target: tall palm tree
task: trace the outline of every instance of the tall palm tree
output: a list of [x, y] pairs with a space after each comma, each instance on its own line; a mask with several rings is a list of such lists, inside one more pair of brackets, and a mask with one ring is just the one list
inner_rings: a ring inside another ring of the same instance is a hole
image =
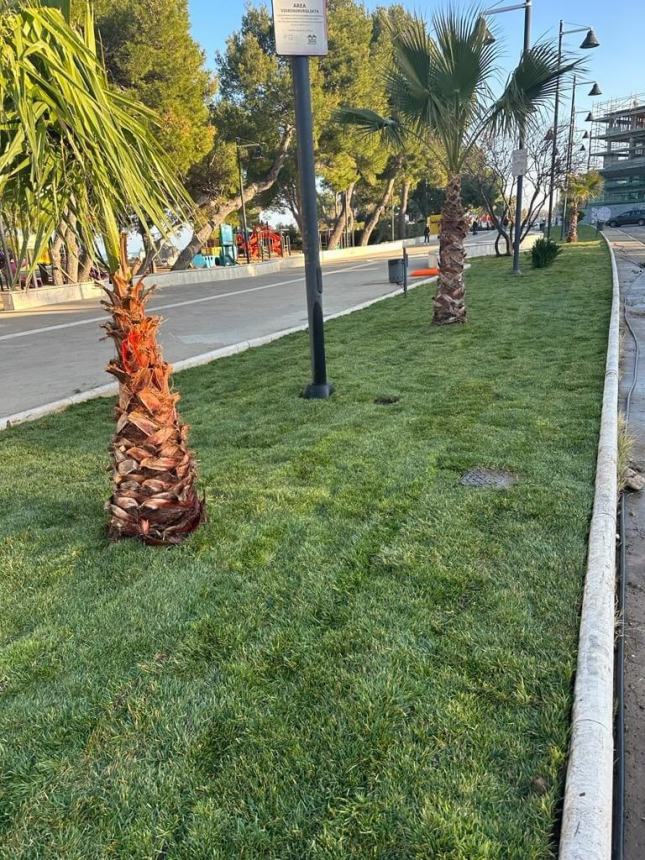
[[567, 177], [566, 184], [568, 196], [570, 201], [569, 224], [567, 239], [567, 243], [576, 243], [578, 239], [578, 231], [579, 211], [589, 200], [595, 198], [601, 193], [603, 186], [603, 179], [598, 171], [589, 171], [584, 174], [572, 174]]
[[75, 231], [85, 247], [102, 251], [112, 276], [105, 304], [112, 317], [106, 327], [116, 346], [116, 354], [106, 369], [119, 380], [115, 433], [111, 447], [113, 462], [113, 492], [107, 507], [110, 514], [109, 533], [113, 538], [134, 536], [153, 544], [176, 544], [199, 524], [203, 516], [202, 503], [197, 493], [195, 463], [187, 445], [187, 429], [177, 414], [178, 395], [170, 390], [171, 367], [163, 360], [155, 335], [160, 319], [146, 315], [145, 304], [149, 290], [134, 282], [127, 258], [123, 231], [136, 217], [141, 223], [155, 225], [166, 235], [186, 215], [188, 199], [150, 131], [155, 118], [145, 107], [110, 86], [96, 50], [92, 16], [88, 5], [83, 28], [73, 29], [60, 8], [47, 8], [36, 0], [0, 1], [0, 199], [3, 210], [10, 212], [25, 237], [31, 235], [36, 259], [61, 221]]
[[338, 113], [341, 121], [360, 127], [366, 133], [380, 132], [394, 147], [400, 147], [408, 135], [432, 144], [437, 141], [436, 156], [445, 168], [448, 177], [441, 221], [438, 289], [435, 297], [433, 321], [438, 324], [466, 322], [464, 276], [466, 223], [461, 195], [461, 176], [466, 160], [486, 131], [510, 132], [520, 124], [526, 124], [554, 95], [558, 78], [575, 67], [575, 62], [558, 63], [557, 49], [547, 44], [538, 44], [525, 53], [508, 79], [501, 95], [495, 99], [490, 86], [498, 71], [499, 41], [493, 40], [481, 14], [475, 11], [463, 14], [450, 10], [433, 16], [431, 36], [424, 21], [418, 18], [406, 21], [399, 32], [393, 35], [394, 62], [385, 79], [391, 116], [383, 117], [368, 109], [345, 108]]

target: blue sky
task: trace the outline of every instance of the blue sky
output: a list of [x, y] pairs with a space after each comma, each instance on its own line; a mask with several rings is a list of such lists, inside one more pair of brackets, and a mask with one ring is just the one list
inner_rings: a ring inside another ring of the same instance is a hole
[[[587, 77], [598, 81], [603, 93], [599, 102], [645, 91], [645, 2], [641, 0], [623, 0], [616, 2], [604, 0], [533, 0], [533, 40], [545, 35], [557, 36], [558, 23], [561, 16], [570, 21], [595, 27], [601, 46], [593, 51], [583, 52], [589, 67]], [[209, 65], [212, 65], [215, 51], [224, 47], [226, 36], [239, 27], [245, 4], [244, 0], [189, 0], [193, 35], [206, 51]], [[523, 16], [521, 10], [495, 16], [495, 21], [502, 35], [506, 52], [506, 62], [510, 68], [519, 53], [523, 30]], [[415, 0], [401, 0], [407, 7], [429, 17], [439, 4]], [[581, 87], [578, 91], [577, 99], [581, 108], [589, 109], [593, 100], [586, 98], [587, 88]], [[577, 48], [585, 33], [570, 35], [565, 43], [569, 49]], [[366, 0], [367, 7], [371, 9], [378, 5], [389, 5], [384, 1]], [[510, 5], [517, 0], [509, 0], [505, 5]]]

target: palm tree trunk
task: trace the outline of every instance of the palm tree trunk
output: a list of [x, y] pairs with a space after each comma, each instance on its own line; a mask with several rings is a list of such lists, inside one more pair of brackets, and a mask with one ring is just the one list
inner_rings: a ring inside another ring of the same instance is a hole
[[116, 410], [117, 425], [111, 446], [113, 465], [113, 493], [106, 507], [110, 513], [109, 534], [111, 538], [136, 537], [149, 544], [168, 545], [180, 543], [204, 518], [203, 503], [196, 491], [196, 470], [193, 457], [187, 446], [188, 427], [180, 421], [176, 406], [179, 396], [171, 390], [171, 366], [163, 360], [157, 337], [160, 317], [146, 315], [145, 304], [148, 292], [140, 280], [134, 283], [128, 265], [124, 236], [121, 245], [120, 271], [111, 277], [112, 287], [104, 304], [113, 317], [105, 326], [116, 347], [116, 355], [106, 369], [119, 380], [119, 392]]
[[399, 235], [399, 239], [404, 240], [406, 237], [406, 218], [409, 202], [409, 194], [411, 186], [411, 182], [407, 179], [405, 179], [402, 186], [400, 208], [398, 225]]
[[567, 237], [567, 243], [578, 243], [578, 207], [579, 205], [577, 200], [572, 200], [571, 203], [569, 215], [569, 227]]
[[433, 323], [440, 325], [454, 323], [464, 323], [466, 319], [465, 292], [463, 275], [465, 259], [464, 241], [467, 234], [467, 225], [461, 199], [461, 179], [458, 175], [450, 178], [446, 190], [446, 194], [442, 212], [441, 228], [439, 242], [439, 269], [438, 288], [434, 300]]
[[354, 180], [348, 187], [345, 193], [345, 200], [342, 207], [333, 229], [330, 235], [327, 250], [332, 250], [336, 249], [345, 229], [347, 218], [347, 213], [351, 205], [351, 201], [356, 183]]
[[387, 183], [385, 190], [379, 202], [370, 215], [367, 221], [360, 240], [360, 246], [368, 246], [370, 238], [380, 219], [391, 197], [395, 182], [395, 178], [391, 178]]

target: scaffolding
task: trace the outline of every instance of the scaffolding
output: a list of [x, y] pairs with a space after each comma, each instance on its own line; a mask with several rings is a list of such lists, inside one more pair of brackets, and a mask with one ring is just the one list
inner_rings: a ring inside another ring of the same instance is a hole
[[634, 204], [645, 202], [645, 92], [607, 101], [594, 107], [591, 126], [592, 146], [591, 166], [599, 168], [605, 180], [602, 201], [594, 201], [594, 205], [620, 205], [624, 208]]

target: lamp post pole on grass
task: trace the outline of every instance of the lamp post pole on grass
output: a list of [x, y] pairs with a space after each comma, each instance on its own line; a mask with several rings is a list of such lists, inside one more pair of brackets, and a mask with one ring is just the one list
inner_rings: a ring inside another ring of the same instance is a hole
[[[516, 206], [513, 239], [513, 274], [520, 275], [520, 254], [523, 187], [523, 177], [526, 169], [525, 162], [525, 130], [523, 122], [519, 127], [518, 154], [517, 183], [516, 192]], [[494, 6], [483, 11], [485, 16], [524, 9], [524, 32], [522, 58], [529, 52], [530, 44], [532, 0], [524, 0], [524, 2], [500, 8]], [[494, 37], [489, 32], [488, 41], [495, 41]]]
[[305, 273], [312, 375], [312, 381], [305, 389], [304, 396], [313, 399], [328, 398], [334, 389], [327, 380], [322, 300], [323, 282], [320, 262], [313, 137], [313, 123], [311, 107], [309, 60], [308, 56], [293, 56], [291, 60], [294, 93], [297, 136], [297, 155], [302, 215], [303, 244], [305, 259]]
[[313, 125], [309, 68], [309, 57], [327, 54], [327, 0], [273, 0], [273, 16], [277, 54], [290, 57], [293, 82], [295, 109], [298, 173], [301, 202], [303, 245], [305, 260], [305, 275], [312, 377], [311, 383], [304, 389], [304, 397], [312, 399], [327, 399], [333, 391], [333, 386], [327, 381], [322, 299], [323, 285], [320, 258], [313, 136]]
[[[547, 226], [547, 237], [550, 238], [552, 229], [556, 163], [557, 158], [559, 109], [560, 81], [558, 76], [556, 83], [551, 164], [549, 200]], [[582, 50], [592, 49], [599, 46], [599, 42], [593, 29], [589, 27], [572, 24], [571, 29], [565, 30], [565, 22], [561, 19], [559, 23], [558, 46], [558, 71], [562, 60], [562, 47], [564, 35], [586, 31], [586, 36], [580, 46]]]

